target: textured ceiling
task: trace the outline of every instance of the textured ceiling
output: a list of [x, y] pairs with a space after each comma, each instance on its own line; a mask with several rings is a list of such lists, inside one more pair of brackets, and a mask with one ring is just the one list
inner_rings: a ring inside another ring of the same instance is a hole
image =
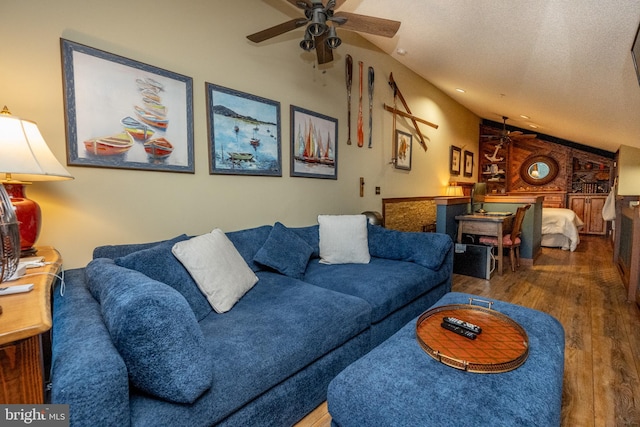
[[[640, 0], [376, 0], [347, 0], [339, 10], [402, 21], [402, 25], [394, 38], [390, 39], [362, 34], [367, 39], [482, 118], [502, 122], [502, 116], [509, 117], [507, 124], [528, 130], [615, 152], [621, 144], [640, 147], [640, 90], [630, 51], [640, 20]], [[406, 55], [398, 55], [397, 49], [405, 49]], [[535, 130], [530, 128], [530, 123], [539, 127]], [[467, 93], [455, 92], [460, 87]]]
[[[340, 9], [402, 21], [399, 33], [392, 39], [363, 36], [481, 117], [500, 122], [503, 115], [509, 117], [508, 124], [540, 133], [615, 152], [621, 144], [640, 147], [640, 88], [630, 52], [640, 20], [640, 0], [394, 0], [348, 0]], [[398, 48], [406, 50], [405, 56], [397, 55]], [[464, 94], [456, 92], [456, 88], [467, 90]], [[529, 127], [530, 123], [539, 126], [534, 130]]]

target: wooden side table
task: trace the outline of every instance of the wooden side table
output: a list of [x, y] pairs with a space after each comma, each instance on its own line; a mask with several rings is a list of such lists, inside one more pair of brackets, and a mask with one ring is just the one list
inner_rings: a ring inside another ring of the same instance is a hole
[[34, 287], [31, 292], [0, 296], [0, 306], [2, 310], [0, 317], [0, 404], [44, 404], [44, 369], [42, 335], [52, 328], [51, 303], [51, 290], [57, 274], [61, 271], [62, 260], [59, 253], [53, 247], [38, 247], [36, 256], [44, 256], [46, 265], [42, 267], [27, 269], [26, 276], [17, 280], [0, 284], [2, 287], [32, 283]]
[[461, 243], [463, 234], [472, 234], [486, 236], [493, 236], [498, 238], [498, 254], [497, 258], [498, 264], [498, 274], [503, 275], [503, 234], [510, 231], [514, 215], [502, 216], [494, 216], [488, 215], [475, 214], [471, 215], [462, 215], [454, 217], [458, 222], [457, 242]]

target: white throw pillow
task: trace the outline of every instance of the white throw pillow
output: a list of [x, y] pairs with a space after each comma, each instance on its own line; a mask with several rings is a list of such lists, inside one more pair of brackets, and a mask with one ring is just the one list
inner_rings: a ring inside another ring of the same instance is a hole
[[367, 264], [370, 260], [370, 255], [368, 245], [367, 220], [366, 215], [318, 215], [319, 231], [319, 238], [320, 262], [326, 264], [343, 264], [350, 263]]
[[172, 252], [188, 271], [213, 308], [218, 313], [223, 313], [229, 311], [241, 297], [257, 283], [258, 279], [226, 235], [219, 229], [215, 229], [210, 233], [195, 237], [188, 240], [176, 243], [172, 248]]

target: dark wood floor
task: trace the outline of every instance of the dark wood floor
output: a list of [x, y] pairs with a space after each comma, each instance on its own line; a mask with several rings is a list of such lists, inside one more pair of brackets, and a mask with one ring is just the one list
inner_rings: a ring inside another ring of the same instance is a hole
[[[489, 281], [454, 274], [453, 290], [511, 302], [549, 313], [563, 324], [565, 331], [565, 366], [562, 414], [562, 427], [640, 426], [640, 311], [637, 305], [626, 301], [626, 291], [616, 268], [612, 262], [612, 249], [609, 241], [603, 237], [583, 236], [580, 244], [575, 252], [544, 248], [534, 266], [522, 266], [515, 274], [508, 269], [508, 260], [505, 259], [505, 275], [495, 276]], [[331, 424], [325, 403], [300, 422], [298, 426], [326, 427]]]

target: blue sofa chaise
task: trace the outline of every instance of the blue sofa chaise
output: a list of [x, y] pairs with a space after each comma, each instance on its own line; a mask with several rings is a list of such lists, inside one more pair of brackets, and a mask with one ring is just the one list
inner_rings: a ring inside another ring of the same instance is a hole
[[[319, 257], [319, 225], [291, 229], [278, 224], [225, 233], [258, 280], [226, 313], [213, 311], [191, 275], [171, 251], [175, 244], [190, 240], [186, 235], [162, 242], [97, 247], [92, 261], [84, 268], [67, 271], [63, 286], [55, 290], [53, 308], [51, 402], [70, 405], [71, 426], [128, 426], [293, 425], [326, 399], [327, 385], [340, 371], [375, 347], [451, 290], [454, 245], [448, 235], [433, 233], [404, 233], [366, 224], [370, 262], [361, 264], [324, 264]], [[274, 264], [264, 260], [264, 250], [270, 245]]]

